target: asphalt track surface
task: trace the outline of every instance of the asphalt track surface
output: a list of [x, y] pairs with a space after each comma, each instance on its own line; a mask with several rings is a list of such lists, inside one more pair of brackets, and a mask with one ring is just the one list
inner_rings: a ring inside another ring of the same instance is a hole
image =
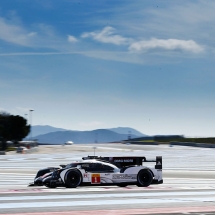
[[123, 188], [114, 186], [84, 187], [79, 187], [75, 189], [58, 188], [54, 189], [50, 189], [43, 187], [27, 187], [27, 184], [32, 181], [38, 169], [49, 166], [57, 166], [60, 164], [66, 164], [76, 160], [80, 160], [82, 156], [93, 155], [93, 145], [88, 144], [84, 145], [60, 146], [39, 147], [38, 152], [27, 154], [9, 154], [4, 156], [0, 156], [0, 214], [53, 215], [73, 215], [112, 214], [116, 215], [127, 214], [202, 214], [215, 214], [215, 149], [196, 148], [175, 146], [176, 147], [162, 146], [145, 146], [133, 145], [111, 144], [97, 144], [96, 155], [107, 156], [145, 156], [149, 159], [155, 159], [155, 156], [163, 155], [163, 174], [164, 184], [158, 185], [153, 185], [146, 188], [141, 188], [134, 186], [130, 186]]

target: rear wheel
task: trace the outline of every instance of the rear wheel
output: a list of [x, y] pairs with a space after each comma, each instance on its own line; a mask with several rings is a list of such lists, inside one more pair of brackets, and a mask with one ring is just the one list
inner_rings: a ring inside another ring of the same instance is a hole
[[77, 170], [71, 170], [67, 172], [65, 177], [65, 181], [66, 187], [71, 188], [75, 188], [80, 185], [82, 181], [82, 177], [80, 172]]
[[144, 170], [140, 170], [137, 176], [137, 186], [142, 187], [146, 187], [148, 186], [152, 183], [153, 177], [152, 173], [147, 169], [142, 169]]

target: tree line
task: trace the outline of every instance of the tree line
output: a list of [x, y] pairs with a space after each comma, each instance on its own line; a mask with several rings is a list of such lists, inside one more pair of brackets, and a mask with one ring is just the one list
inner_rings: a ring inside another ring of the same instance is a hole
[[30, 125], [27, 124], [27, 120], [24, 118], [18, 115], [12, 115], [8, 113], [4, 112], [0, 112], [0, 136], [1, 150], [5, 151], [7, 148], [7, 141], [12, 141], [15, 145], [29, 134], [31, 128]]

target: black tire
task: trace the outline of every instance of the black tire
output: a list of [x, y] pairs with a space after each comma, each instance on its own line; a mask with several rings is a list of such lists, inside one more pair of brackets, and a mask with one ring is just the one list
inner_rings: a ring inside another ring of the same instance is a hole
[[142, 187], [147, 187], [152, 183], [153, 177], [152, 173], [147, 169], [144, 169], [140, 170], [137, 176], [137, 186]]
[[65, 177], [65, 181], [66, 187], [70, 188], [74, 188], [78, 187], [81, 183], [82, 182], [82, 178], [81, 173], [77, 170], [70, 170], [66, 173]]
[[43, 185], [47, 187], [48, 188], [56, 188], [57, 187], [56, 183], [52, 181], [52, 176], [49, 176], [43, 180]]
[[46, 184], [44, 185], [48, 188], [54, 188], [52, 189], [56, 188], [56, 185], [50, 184]]
[[118, 187], [126, 187], [128, 185], [126, 184], [117, 184]]

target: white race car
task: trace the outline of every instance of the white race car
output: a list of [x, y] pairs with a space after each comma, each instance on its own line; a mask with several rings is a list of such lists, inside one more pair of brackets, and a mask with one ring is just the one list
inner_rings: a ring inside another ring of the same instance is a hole
[[[29, 186], [45, 186], [51, 188], [62, 187], [75, 188], [79, 186], [100, 185], [116, 185], [122, 187], [129, 185], [136, 185], [140, 187], [146, 187], [152, 184], [163, 184], [162, 171], [162, 157], [157, 155], [156, 160], [148, 160], [144, 157], [104, 157], [90, 156], [82, 158], [82, 161], [76, 162], [66, 165], [59, 165], [62, 167], [60, 168], [49, 167], [38, 171], [33, 183], [30, 183]], [[152, 168], [145, 166], [145, 162], [156, 162], [156, 165]]]

